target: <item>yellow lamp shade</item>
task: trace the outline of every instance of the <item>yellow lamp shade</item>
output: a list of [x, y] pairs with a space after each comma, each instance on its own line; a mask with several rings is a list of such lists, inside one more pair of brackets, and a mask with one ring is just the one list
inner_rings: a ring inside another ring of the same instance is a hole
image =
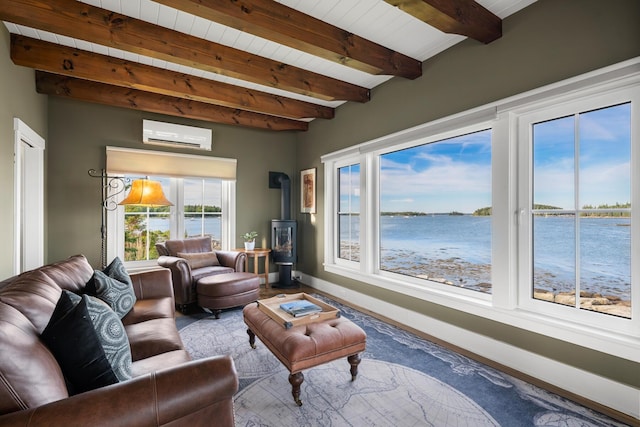
[[132, 205], [153, 207], [158, 206], [173, 206], [173, 203], [166, 199], [160, 182], [147, 179], [133, 180], [131, 189], [127, 197], [118, 204], [121, 205]]

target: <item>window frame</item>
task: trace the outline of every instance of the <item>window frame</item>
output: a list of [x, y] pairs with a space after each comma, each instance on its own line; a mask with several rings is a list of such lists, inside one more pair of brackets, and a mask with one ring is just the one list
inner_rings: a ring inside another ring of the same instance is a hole
[[[336, 224], [335, 231], [335, 241], [336, 247], [334, 248], [335, 252], [335, 259], [336, 263], [354, 267], [360, 264], [360, 261], [356, 261], [352, 259], [341, 258], [340, 254], [341, 240], [340, 235], [341, 231], [340, 226], [340, 216], [344, 212], [340, 210], [340, 193], [339, 189], [340, 185], [340, 171], [342, 168], [355, 166], [357, 165], [360, 169], [359, 173], [360, 177], [359, 180], [362, 181], [361, 166], [359, 162], [347, 162], [349, 163], [336, 168], [336, 184], [338, 191], [336, 191], [336, 208], [334, 212]], [[357, 214], [358, 214], [360, 227], [360, 234], [362, 233], [361, 222], [362, 224], [361, 218], [362, 214], [361, 203], [359, 203]], [[350, 215], [354, 214], [354, 210], [351, 210], [347, 213]], [[362, 200], [360, 196], [358, 200]]]
[[[632, 106], [631, 121], [631, 201], [640, 201], [640, 186], [633, 185], [640, 177], [640, 151], [633, 146], [634, 139], [638, 143], [637, 132], [632, 125], [640, 120], [637, 107], [640, 103], [640, 87], [631, 88], [625, 87], [617, 89], [606, 89], [600, 93], [596, 93], [585, 96], [571, 96], [558, 99], [559, 103], [531, 108], [521, 111], [518, 117], [517, 130], [521, 148], [518, 163], [518, 168], [520, 172], [518, 194], [521, 213], [519, 228], [520, 238], [518, 268], [519, 273], [518, 284], [518, 306], [523, 309], [570, 322], [575, 322], [594, 328], [617, 331], [621, 333], [632, 334], [637, 333], [640, 299], [633, 296], [640, 294], [640, 267], [631, 262], [631, 284], [632, 308], [631, 319], [607, 315], [593, 311], [551, 303], [535, 299], [531, 296], [531, 281], [533, 273], [532, 261], [533, 257], [532, 244], [533, 213], [530, 208], [533, 197], [533, 125], [545, 121], [629, 102]], [[632, 243], [640, 240], [640, 229], [633, 217], [639, 215], [638, 207], [634, 216], [634, 206], [637, 202], [631, 205], [631, 259], [637, 259], [640, 254], [638, 244]], [[580, 208], [576, 207], [578, 213]]]
[[[624, 328], [586, 324], [577, 316], [540, 311], [536, 306], [523, 302], [523, 261], [528, 256], [527, 249], [526, 219], [528, 203], [523, 203], [523, 187], [529, 183], [531, 176], [523, 176], [519, 165], [530, 158], [522, 143], [519, 129], [520, 117], [535, 111], [621, 92], [640, 92], [640, 58], [636, 58], [514, 96], [322, 156], [321, 160], [325, 167], [325, 187], [327, 194], [325, 208], [325, 271], [368, 284], [474, 315], [627, 359], [640, 360], [640, 266], [632, 266], [632, 319], [614, 318], [612, 323], [626, 323]], [[377, 260], [375, 255], [378, 245], [374, 231], [378, 225], [375, 220], [379, 212], [378, 154], [436, 139], [442, 139], [451, 133], [462, 134], [475, 126], [492, 127], [492, 295], [486, 295], [437, 284], [428, 287], [416, 285], [409, 276], [400, 278], [376, 270]], [[337, 262], [334, 250], [336, 199], [337, 167], [345, 162], [361, 163], [361, 261], [358, 266]], [[640, 99], [634, 97], [632, 108], [632, 157], [637, 160], [640, 151], [633, 144], [640, 143], [639, 117]], [[640, 200], [640, 187], [633, 184], [640, 181], [640, 163], [635, 159], [632, 165], [632, 200]], [[632, 225], [632, 254], [640, 254], [640, 226]], [[613, 318], [605, 314], [587, 312], [603, 318]]]
[[[221, 238], [222, 250], [230, 250], [236, 247], [235, 237], [236, 221], [236, 180], [221, 179], [221, 205], [222, 210], [221, 223]], [[117, 256], [124, 260], [124, 209], [121, 205], [114, 210], [107, 212], [107, 260], [113, 259]], [[170, 189], [167, 197], [175, 203], [170, 209], [170, 222], [169, 231], [172, 239], [179, 238], [184, 235], [183, 191], [180, 189], [184, 181], [184, 177], [170, 177]], [[124, 261], [125, 268], [130, 271], [157, 267], [157, 260], [143, 260], [139, 261]], [[116, 203], [124, 199], [125, 193], [116, 195]], [[188, 177], [195, 179], [206, 179], [210, 177]]]

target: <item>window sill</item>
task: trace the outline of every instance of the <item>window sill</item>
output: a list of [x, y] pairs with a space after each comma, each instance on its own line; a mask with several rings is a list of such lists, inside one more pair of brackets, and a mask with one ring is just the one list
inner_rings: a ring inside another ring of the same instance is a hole
[[357, 270], [347, 268], [333, 264], [324, 264], [325, 271], [408, 296], [494, 321], [570, 343], [618, 357], [636, 362], [640, 362], [640, 337], [622, 334], [596, 328], [575, 322], [551, 318], [537, 313], [517, 308], [511, 309], [495, 307], [491, 300], [491, 295], [468, 295], [458, 292], [454, 293], [439, 289], [429, 288], [403, 282], [377, 274], [367, 274]]

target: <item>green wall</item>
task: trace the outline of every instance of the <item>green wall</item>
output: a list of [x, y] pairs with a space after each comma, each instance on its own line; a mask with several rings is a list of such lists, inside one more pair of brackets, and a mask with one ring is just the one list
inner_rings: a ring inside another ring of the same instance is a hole
[[[299, 170], [317, 167], [317, 214], [297, 214], [299, 225], [299, 262], [295, 269], [319, 278], [591, 372], [640, 388], [640, 365], [560, 341], [480, 318], [324, 272], [323, 266], [324, 172], [319, 158], [324, 154], [373, 139], [640, 55], [640, 0], [540, 0], [524, 10], [504, 20], [503, 37], [487, 46], [469, 39], [423, 63], [423, 76], [413, 81], [396, 78], [372, 91], [372, 100], [365, 104], [350, 103], [339, 107], [333, 120], [315, 120], [307, 133], [269, 132], [180, 119], [52, 97], [35, 94], [33, 70], [14, 66], [9, 57], [9, 37], [4, 25], [0, 31], [0, 168], [1, 187], [0, 225], [3, 236], [12, 236], [13, 164], [13, 117], [19, 117], [46, 139], [46, 215], [47, 263], [83, 252], [97, 267], [100, 253], [100, 180], [88, 176], [87, 169], [104, 167], [105, 145], [141, 148], [142, 118], [213, 128], [214, 137], [213, 156], [238, 158], [237, 203], [237, 235], [254, 228], [260, 233], [259, 244], [268, 243], [269, 220], [280, 215], [280, 191], [268, 188], [268, 171], [286, 172], [292, 179], [293, 213], [299, 212]], [[11, 274], [11, 257], [4, 252], [0, 259], [0, 278]]]
[[594, 351], [412, 298], [358, 281], [325, 272], [323, 268], [324, 238], [324, 170], [319, 158], [325, 154], [530, 90], [640, 55], [640, 2], [636, 0], [541, 0], [503, 21], [503, 37], [487, 46], [472, 40], [467, 40], [424, 62], [422, 76], [414, 81], [396, 78], [372, 91], [371, 101], [365, 104], [349, 103], [338, 108], [335, 119], [329, 121], [315, 120], [307, 133], [299, 135], [297, 165], [299, 169], [318, 167], [318, 213], [314, 215], [299, 215], [302, 259], [297, 268], [307, 274], [347, 288], [400, 306], [597, 374], [640, 388], [640, 364]]
[[14, 209], [13, 205], [14, 195], [14, 118], [18, 118], [43, 138], [47, 138], [47, 96], [38, 95], [35, 90], [35, 75], [34, 70], [16, 66], [11, 62], [9, 51], [10, 43], [9, 34], [4, 25], [0, 25], [0, 184], [0, 226], [0, 235], [3, 240], [0, 251], [0, 279], [12, 275], [13, 258], [13, 242], [14, 230], [13, 223]]
[[[85, 103], [73, 100], [49, 97], [49, 137], [47, 154], [49, 207], [47, 216], [49, 227], [49, 261], [59, 260], [81, 252], [97, 267], [100, 263], [101, 180], [89, 177], [87, 171], [92, 168], [99, 170], [105, 166], [105, 147], [109, 146], [179, 152], [237, 159], [237, 244], [241, 245], [240, 234], [254, 229], [259, 232], [257, 244], [261, 246], [269, 244], [270, 219], [280, 217], [280, 190], [268, 188], [268, 171], [277, 171], [293, 175], [296, 152], [295, 134], [288, 132], [270, 132], [157, 115], [138, 111]], [[159, 120], [213, 129], [213, 148], [211, 152], [180, 150], [142, 144], [142, 119]]]

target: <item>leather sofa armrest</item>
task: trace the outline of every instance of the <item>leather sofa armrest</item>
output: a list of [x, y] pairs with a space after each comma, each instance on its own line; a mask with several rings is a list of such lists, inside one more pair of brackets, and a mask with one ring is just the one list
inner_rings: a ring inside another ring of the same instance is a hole
[[228, 251], [216, 250], [215, 252], [219, 262], [223, 266], [233, 268], [237, 272], [244, 272], [247, 255], [243, 252], [233, 251]]
[[182, 279], [183, 283], [191, 283], [191, 267], [185, 259], [177, 257], [171, 256], [159, 256], [157, 261], [160, 266], [170, 269], [173, 275], [173, 279], [175, 282], [176, 275]]
[[165, 298], [167, 297], [174, 298], [174, 292], [172, 284], [171, 272], [166, 269], [159, 269], [141, 272], [131, 273], [130, 276], [132, 281], [135, 294], [137, 299], [146, 299]]
[[135, 378], [131, 380], [94, 390], [34, 408], [0, 416], [0, 426], [68, 426], [81, 424], [100, 427], [116, 426], [211, 425], [211, 420], [216, 420], [216, 426], [233, 426], [234, 422], [232, 397], [238, 389], [238, 378], [231, 356], [216, 356], [190, 362]]
[[182, 258], [170, 256], [160, 256], [157, 261], [160, 266], [167, 268], [171, 271], [171, 275], [174, 292], [175, 303], [179, 305], [187, 304], [191, 302], [193, 296], [192, 283], [193, 285], [192, 272], [190, 266], [186, 260]]

